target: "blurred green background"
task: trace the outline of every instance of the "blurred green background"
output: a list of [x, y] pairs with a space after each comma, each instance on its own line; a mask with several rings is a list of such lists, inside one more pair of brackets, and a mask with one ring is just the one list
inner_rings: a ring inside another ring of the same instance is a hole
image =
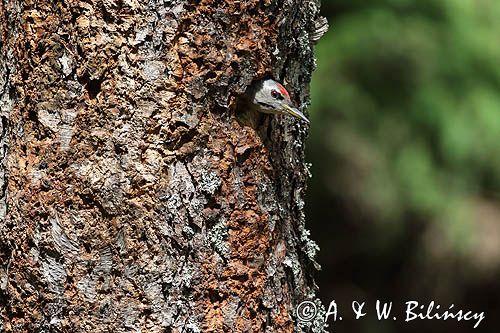
[[[500, 0], [322, 0], [322, 13], [329, 19], [330, 29], [316, 47], [317, 65], [311, 86], [311, 132], [307, 149], [307, 160], [312, 163], [307, 209], [308, 225], [321, 248], [319, 260], [323, 268], [317, 277], [324, 305], [335, 299], [345, 313], [343, 322], [331, 323], [335, 332], [500, 332]], [[432, 299], [446, 309], [453, 303], [460, 309], [485, 312], [486, 320], [474, 331], [472, 321], [420, 321], [404, 322], [404, 301], [415, 300], [428, 304]], [[373, 309], [376, 299], [393, 302], [399, 321], [377, 322]], [[350, 305], [352, 300], [367, 301], [368, 315], [366, 319], [354, 321]]]

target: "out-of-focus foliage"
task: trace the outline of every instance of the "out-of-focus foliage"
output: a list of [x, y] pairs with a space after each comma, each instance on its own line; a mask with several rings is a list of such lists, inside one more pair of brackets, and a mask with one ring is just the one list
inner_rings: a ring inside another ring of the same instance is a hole
[[[466, 228], [458, 226], [456, 210], [467, 206], [473, 197], [499, 198], [500, 191], [500, 2], [468, 0], [428, 1], [391, 0], [381, 1], [325, 1], [323, 5], [327, 8], [333, 4], [344, 12], [330, 21], [332, 27], [317, 48], [319, 66], [312, 83], [312, 155], [323, 156], [327, 153], [332, 157], [316, 167], [321, 175], [328, 174], [329, 192], [351, 201], [373, 220], [386, 223], [404, 223], [403, 218], [409, 214], [450, 222], [447, 227]], [[457, 244], [465, 244], [469, 235], [468, 231], [457, 240]]]
[[[482, 261], [488, 255], [482, 269], [498, 272], [500, 264], [500, 140], [500, 1], [489, 0], [323, 0], [323, 14], [329, 16], [330, 30], [320, 41], [316, 48], [318, 67], [314, 75], [311, 90], [311, 136], [308, 149], [308, 158], [313, 164], [308, 216], [321, 240], [332, 239], [332, 249], [322, 243], [322, 251], [342, 251], [343, 232], [356, 232], [359, 236], [349, 236], [351, 246], [357, 249], [346, 252], [354, 259], [388, 249], [399, 251], [411, 239], [412, 249], [405, 253], [412, 258], [400, 259], [412, 262], [413, 274], [425, 273], [422, 262], [428, 260], [427, 254], [465, 258], [472, 262]], [[341, 261], [341, 254], [335, 254], [334, 265]], [[484, 237], [491, 237], [487, 249]], [[400, 271], [408, 269], [401, 263]]]

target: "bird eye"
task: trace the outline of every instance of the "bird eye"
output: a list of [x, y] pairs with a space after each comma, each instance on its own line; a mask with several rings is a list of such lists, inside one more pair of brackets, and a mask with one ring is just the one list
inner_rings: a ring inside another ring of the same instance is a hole
[[276, 99], [280, 97], [281, 95], [280, 93], [275, 90], [272, 90], [271, 92], [271, 96]]

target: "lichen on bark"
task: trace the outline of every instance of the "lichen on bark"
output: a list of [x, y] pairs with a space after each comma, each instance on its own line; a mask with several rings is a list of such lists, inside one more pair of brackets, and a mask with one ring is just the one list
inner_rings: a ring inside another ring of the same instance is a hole
[[[0, 146], [2, 154], [0, 211], [4, 216], [0, 223], [0, 313], [4, 332], [60, 331], [65, 332], [308, 332], [310, 325], [299, 326], [293, 310], [300, 301], [314, 299], [316, 289], [312, 276], [317, 248], [304, 228], [303, 200], [307, 171], [304, 164], [304, 142], [308, 129], [290, 118], [264, 116], [257, 129], [240, 125], [235, 115], [237, 99], [252, 81], [269, 75], [286, 83], [297, 104], [308, 105], [308, 85], [314, 65], [312, 43], [320, 5], [315, 1], [235, 1], [39, 1], [5, 1], [0, 4], [1, 29], [0, 96], [2, 135]], [[311, 329], [322, 332], [321, 322]]]

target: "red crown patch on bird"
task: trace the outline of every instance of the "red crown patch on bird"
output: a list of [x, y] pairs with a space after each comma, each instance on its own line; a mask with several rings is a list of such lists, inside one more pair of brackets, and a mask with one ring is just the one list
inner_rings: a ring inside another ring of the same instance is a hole
[[277, 85], [279, 90], [281, 93], [283, 95], [289, 98], [290, 98], [289, 94], [285, 88], [280, 84], [278, 83]]

